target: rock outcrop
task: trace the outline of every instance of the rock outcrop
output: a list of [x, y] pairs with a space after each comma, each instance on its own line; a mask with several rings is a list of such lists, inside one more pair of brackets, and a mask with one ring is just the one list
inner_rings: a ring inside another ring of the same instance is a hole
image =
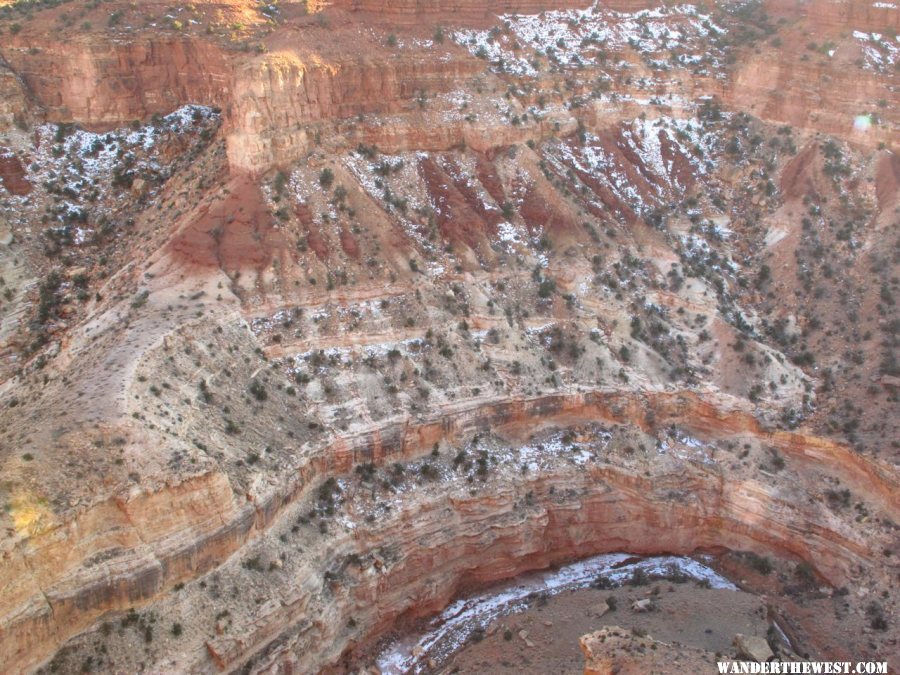
[[[481, 70], [480, 63], [467, 59], [435, 59], [422, 54], [411, 58], [401, 59], [384, 54], [327, 62], [317, 52], [273, 51], [239, 67], [235, 77], [229, 139], [229, 155], [232, 165], [243, 170], [260, 171], [292, 161], [309, 150], [311, 145], [309, 126], [329, 120], [344, 120], [368, 114], [389, 115], [415, 105], [414, 100], [422, 91], [432, 96], [458, 86]], [[410, 129], [405, 134], [409, 147], [429, 147], [424, 137], [427, 132]], [[391, 143], [389, 132], [378, 139], [367, 139], [362, 135], [359, 142], [381, 140], [380, 147], [399, 148], [402, 143]], [[461, 134], [443, 142], [449, 147], [461, 140]]]
[[26, 178], [26, 173], [21, 160], [16, 154], [8, 151], [0, 145], [0, 184], [11, 194], [18, 196], [25, 196], [31, 192], [32, 186]]
[[149, 38], [125, 41], [90, 36], [63, 42], [36, 40], [41, 46], [35, 51], [32, 37], [23, 37], [3, 47], [2, 55], [46, 111], [47, 116], [51, 121], [76, 122], [94, 128], [108, 128], [159, 114], [167, 114], [188, 103], [223, 105], [229, 100], [232, 83], [228, 58], [214, 45], [197, 38]]
[[765, 638], [757, 636], [749, 636], [741, 634], [736, 634], [734, 640], [734, 645], [737, 650], [740, 657], [760, 663], [764, 663], [770, 660], [774, 655]]
[[649, 671], [662, 672], [675, 668], [696, 672], [702, 672], [715, 667], [715, 655], [699, 649], [665, 643], [655, 640], [652, 636], [638, 635], [619, 626], [608, 626], [581, 637], [579, 644], [585, 659], [583, 675], [610, 675], [617, 673], [624, 675], [640, 675]]
[[19, 126], [27, 126], [32, 120], [32, 103], [29, 99], [27, 90], [20, 77], [9, 68], [0, 56], [0, 131]]

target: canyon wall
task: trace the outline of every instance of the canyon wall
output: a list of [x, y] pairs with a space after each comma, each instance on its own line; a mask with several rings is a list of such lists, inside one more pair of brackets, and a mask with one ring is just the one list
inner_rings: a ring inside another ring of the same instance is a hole
[[[422, 618], [445, 607], [462, 589], [485, 585], [529, 571], [596, 554], [626, 550], [640, 554], [685, 554], [726, 549], [748, 551], [810, 561], [830, 559], [828, 575], [858, 564], [871, 554], [862, 542], [847, 539], [823, 526], [813, 514], [801, 515], [796, 506], [755, 482], [722, 484], [714, 474], [655, 473], [649, 478], [610, 467], [592, 467], [586, 471], [566, 471], [530, 479], [517, 486], [492, 484], [491, 490], [475, 497], [458, 490], [448, 501], [436, 494], [430, 500], [416, 500], [413, 507], [384, 523], [381, 541], [350, 542], [346, 553], [365, 554], [383, 541], [399, 548], [398, 562], [385, 574], [370, 581], [364, 575], [347, 593], [345, 613], [359, 617], [357, 608], [371, 606], [373, 624], [365, 634], [376, 636], [390, 629], [398, 618]], [[312, 650], [294, 648], [288, 660], [302, 672], [311, 672], [339, 656], [340, 642], [336, 641], [332, 653], [316, 655], [323, 661], [312, 660]], [[310, 633], [309, 640], [337, 638], [334, 632], [347, 621], [342, 615], [333, 627], [322, 625], [320, 634]], [[809, 533], [802, 542], [796, 535], [799, 527]], [[422, 586], [423, 574], [430, 582]]]
[[[100, 614], [145, 603], [180, 581], [191, 579], [216, 566], [258, 533], [273, 524], [281, 512], [328, 476], [350, 472], [355, 465], [368, 462], [383, 463], [421, 456], [438, 440], [458, 441], [474, 431], [492, 429], [514, 438], [549, 425], [601, 420], [635, 423], [648, 428], [672, 423], [706, 438], [739, 434], [760, 435], [799, 465], [841, 476], [847, 486], [864, 488], [874, 503], [896, 519], [898, 512], [898, 492], [889, 471], [837, 444], [797, 434], [765, 432], [751, 414], [723, 408], [690, 394], [630, 394], [610, 391], [527, 399], [500, 400], [473, 406], [469, 403], [440, 411], [432, 420], [416, 423], [405, 419], [347, 438], [300, 458], [295, 471], [283, 474], [265, 495], [252, 501], [233, 493], [226, 478], [215, 471], [156, 491], [102, 500], [59, 525], [42, 524], [39, 504], [17, 506], [16, 517], [33, 530], [14, 548], [6, 551], [1, 583], [8, 589], [2, 600], [0, 658], [25, 665], [41, 660], [65, 639], [87, 628]], [[754, 497], [754, 485], [729, 485], [718, 472], [685, 473], [682, 467], [671, 488], [692, 495], [690, 510], [681, 512], [637, 477], [618, 474], [614, 469], [585, 478], [587, 495], [564, 508], [581, 510], [584, 520], [573, 529], [539, 522], [540, 535], [517, 527], [510, 534], [538, 551], [513, 550], [497, 558], [526, 570], [558, 559], [626, 548], [638, 552], [684, 552], [705, 546], [759, 549], [809, 560], [829, 581], [840, 582], [864, 549], [829, 533], [827, 524], [807, 522], [801, 511], [789, 510], [771, 495]], [[650, 532], [657, 522], [661, 533], [642, 542], [633, 538], [632, 522], [645, 522]], [[499, 565], [484, 567], [481, 582], [507, 575], [517, 570]], [[453, 594], [455, 583], [436, 591], [433, 608]], [[462, 569], [473, 569], [482, 565], [472, 556]], [[460, 551], [459, 542], [446, 541], [447, 551]], [[411, 547], [411, 561], [425, 554]], [[410, 575], [424, 562], [420, 560], [408, 567]], [[493, 509], [482, 506], [482, 516], [490, 518]], [[683, 518], [683, 526], [675, 527], [672, 518]], [[791, 534], [802, 529], [804, 538]]]
[[[492, 430], [514, 442], [548, 426], [600, 421], [633, 424], [652, 433], [671, 423], [703, 439], [749, 437], [783, 454], [806, 485], [798, 487], [713, 464], [656, 458], [639, 472], [611, 461], [553, 471], [492, 486], [490, 493], [423, 491], [364, 536], [347, 532], [324, 541], [318, 562], [298, 567], [292, 583], [232, 633], [211, 638], [206, 649], [220, 668], [237, 667], [255, 653], [275, 670], [285, 663], [304, 673], [328, 664], [396, 623], [440, 608], [461, 589], [586, 555], [610, 551], [689, 553], [701, 549], [743, 549], [810, 562], [830, 583], [845, 583], [875, 556], [848, 516], [832, 515], [819, 499], [827, 483], [853, 489], [886, 520], [900, 516], [896, 471], [843, 445], [808, 435], [770, 430], [747, 405], [723, 396], [604, 390], [529, 398], [473, 399], [441, 408], [432, 402], [429, 416], [395, 418], [361, 432], [302, 446], [281, 466], [248, 489], [210, 459], [204, 467], [98, 484], [90, 502], [53, 503], [23, 489], [10, 498], [10, 535], [1, 543], [0, 660], [30, 668], [107, 613], [166, 600], [169, 589], [222, 566], [251, 546], [326, 481], [369, 462], [379, 465], [422, 457], [438, 442], [459, 443], [475, 432]], [[222, 106], [229, 164], [241, 178], [228, 185], [246, 185], [211, 210], [225, 235], [214, 264], [232, 272], [227, 256], [269, 268], [267, 256], [250, 252], [272, 223], [260, 186], [241, 172], [258, 173], [303, 157], [325, 129], [322, 156], [338, 145], [377, 144], [383, 151], [447, 149], [462, 142], [478, 151], [577, 130], [574, 108], [559, 107], [542, 119], [512, 122], [521, 100], [501, 101], [510, 82], [457, 45], [387, 50], [384, 34], [364, 33], [346, 17], [358, 15], [398, 22], [464, 20], [478, 26], [496, 11], [540, 11], [540, 4], [529, 0], [492, 3], [345, 0], [329, 15], [348, 51], [325, 45], [333, 30], [307, 17], [299, 28], [287, 27], [258, 52], [231, 50], [195, 36], [113, 39], [106, 35], [67, 41], [33, 41], [27, 30], [0, 46], [11, 68], [0, 67], [0, 126], [17, 124], [16, 114], [34, 103], [52, 121], [75, 121], [101, 129], [194, 103]], [[865, 70], [823, 68], [823, 54], [810, 61], [751, 53], [719, 78], [703, 75], [683, 87], [694, 99], [713, 89], [730, 106], [768, 120], [853, 138], [852, 119], [882, 97], [885, 79]], [[415, 97], [471, 87], [475, 76], [498, 105], [476, 121], [441, 117], [456, 101], [426, 109]], [[397, 553], [386, 568], [349, 573], [349, 580], [332, 588], [334, 600], [323, 607], [311, 605], [331, 562], [391, 546]], [[631, 95], [626, 103], [599, 98], [576, 114], [605, 127], [623, 115], [634, 117], [648, 107]], [[859, 3], [824, 3], [820, 25], [859, 20], [862, 30], [883, 21], [883, 13], [840, 14]], [[0, 150], [0, 180], [12, 194], [30, 192], [20, 157]], [[197, 207], [194, 228], [204, 246], [216, 237], [208, 205]], [[895, 139], [891, 120], [857, 139], [865, 146]], [[552, 221], [552, 211], [534, 207], [535, 232]], [[560, 86], [573, 70], [559, 70], [537, 83]], [[163, 435], [149, 432], [134, 445], [155, 450]], [[630, 11], [653, 3], [623, 0], [609, 6]], [[547, 195], [531, 189], [522, 199], [534, 205]], [[287, 252], [293, 242], [273, 235], [274, 248]], [[197, 240], [185, 239], [184, 258], [194, 253]], [[445, 180], [432, 161], [434, 187]], [[796, 6], [810, 17], [816, 2]], [[360, 629], [346, 633], [349, 617]], [[553, 6], [585, 6], [573, 0]], [[139, 323], [131, 335], [147, 333]]]
[[841, 32], [855, 29], [865, 31], [885, 32], [889, 30], [900, 31], [900, 8], [894, 2], [879, 2], [875, 0], [766, 0], [765, 5], [767, 11], [777, 17], [782, 16], [807, 19], [813, 27], [831, 32]]
[[228, 101], [231, 87], [230, 67], [226, 55], [211, 43], [189, 37], [179, 38], [139, 39], [131, 41], [99, 40], [87, 38], [60, 42], [33, 41], [28, 37], [13, 38], [2, 50], [2, 55], [45, 109], [49, 121], [76, 122], [95, 128], [113, 127], [144, 119], [154, 114], [167, 114], [184, 104], [222, 105]]
[[[288, 636], [266, 652], [258, 671], [315, 672], [338, 660], [346, 649], [362, 647], [342, 630], [352, 616], [367, 641], [378, 638], [401, 621], [410, 621], [439, 611], [465, 588], [479, 587], [529, 571], [597, 554], [625, 550], [638, 554], [688, 554], [700, 551], [743, 550], [807, 561], [829, 560], [825, 573], [839, 575], [872, 555], [865, 543], [830, 530], [815, 514], [754, 481], [722, 484], [715, 472], [654, 469], [651, 476], [608, 465], [545, 472], [514, 482], [492, 478], [490, 489], [471, 493], [465, 485], [415, 493], [402, 507], [368, 528], [365, 536], [350, 534], [330, 543], [322, 569], [299, 568], [290, 584], [295, 594], [273, 612], [244, 623], [239, 619], [229, 635], [212, 638], [206, 647], [221, 670], [237, 668], [276, 635]], [[323, 608], [309, 606], [309, 589], [337, 560], [368, 558], [388, 546], [393, 554], [381, 569], [345, 570], [341, 582], [332, 584], [333, 599]], [[803, 528], [804, 539], [795, 535]]]
[[228, 151], [232, 166], [253, 171], [264, 170], [273, 164], [295, 160], [307, 148], [307, 125], [325, 120], [347, 119], [357, 115], [370, 113], [387, 114], [398, 112], [411, 105], [418, 92], [427, 92], [431, 96], [456, 86], [482, 69], [482, 65], [471, 59], [431, 59], [422, 55], [412, 58], [360, 57], [355, 59], [327, 62], [316, 54], [284, 50], [272, 53], [239, 67], [236, 74], [229, 125]]
[[[444, 22], [480, 24], [493, 19], [496, 15], [511, 13], [532, 14], [551, 9], [583, 9], [593, 4], [591, 0], [557, 0], [553, 2], [542, 0], [493, 0], [489, 2], [480, 2], [476, 0], [332, 0], [331, 5], [346, 10], [364, 15], [369, 20], [383, 20], [398, 25], [409, 25], [423, 22]], [[625, 6], [636, 5], [640, 8], [659, 3], [646, 0], [619, 0], [611, 3], [604, 3], [610, 6], [620, 5]]]
[[825, 68], [811, 60], [802, 60], [798, 58], [773, 59], [766, 53], [752, 55], [739, 65], [723, 96], [727, 105], [747, 112], [763, 120], [845, 138], [863, 147], [875, 148], [879, 143], [892, 143], [896, 137], [896, 123], [889, 117], [880, 124], [861, 130], [855, 129], [854, 122], [856, 116], [876, 111], [877, 101], [898, 98], [886, 90], [882, 79], [855, 67]]
[[[50, 121], [76, 121], [88, 127], [102, 129], [167, 112], [190, 102], [223, 108], [231, 165], [254, 173], [301, 157], [310, 148], [309, 126], [324, 121], [349, 120], [361, 114], [407, 114], [413, 121], [362, 132], [379, 145], [396, 149], [445, 149], [464, 141], [476, 147], [495, 147], [524, 136], [504, 119], [494, 124], [447, 123], [419, 115], [415, 99], [420, 91], [432, 96], [471, 85], [471, 77], [485, 71], [485, 63], [448, 43], [437, 58], [431, 49], [388, 50], [379, 39], [350, 30], [352, 22], [346, 18], [329, 27], [310, 25], [280, 29], [264, 40], [266, 53], [250, 55], [196, 35], [120, 39], [106, 34], [86, 34], [67, 41], [50, 42], [28, 30], [11, 38], [0, 49], [12, 72], [0, 71], [0, 86], [15, 94], [15, 82], [21, 82]], [[786, 48], [780, 59], [765, 51], [744, 56], [726, 80], [682, 74], [694, 96], [721, 95], [727, 104], [773, 122], [839, 135], [868, 147], [892, 141], [896, 126], [890, 118], [862, 134], [853, 130], [853, 119], [883, 99], [896, 100], [896, 94], [886, 90], [884, 78], [860, 68], [822, 65], [818, 57], [803, 59], [802, 49]], [[505, 11], [540, 12], [548, 3], [531, 1], [488, 3], [454, 0], [387, 2], [380, 0], [340, 0], [333, 5], [368, 21], [380, 17], [412, 22], [441, 17], [456, 24], [476, 24]], [[782, 7], [783, 13], [804, 17], [812, 26], [870, 30], [900, 27], [900, 11], [866, 3], [821, 0]], [[631, 11], [658, 3], [624, 0], [609, 6]], [[550, 3], [553, 9], [586, 6], [584, 0]], [[357, 41], [356, 50], [335, 48], [334, 44]], [[532, 128], [526, 137], [540, 137]], [[0, 109], [0, 120], [10, 117]]]
[[31, 115], [29, 111], [30, 105], [26, 88], [20, 77], [10, 69], [6, 63], [0, 57], [0, 130], [31, 122]]

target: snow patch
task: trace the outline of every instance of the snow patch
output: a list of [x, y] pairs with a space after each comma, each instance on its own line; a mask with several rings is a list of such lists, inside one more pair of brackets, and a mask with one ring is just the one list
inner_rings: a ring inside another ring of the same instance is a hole
[[455, 601], [430, 622], [429, 628], [422, 634], [400, 638], [388, 646], [378, 657], [377, 662], [380, 672], [389, 675], [426, 672], [429, 658], [442, 663], [463, 645], [477, 629], [485, 630], [496, 619], [525, 609], [535, 594], [557, 595], [566, 591], [588, 588], [601, 574], [617, 585], [624, 583], [639, 569], [648, 575], [663, 575], [675, 572], [718, 589], [737, 590], [733, 584], [703, 563], [686, 557], [664, 556], [641, 559], [628, 563], [635, 557], [623, 552], [596, 556], [564, 566], [554, 571], [537, 572], [524, 575], [498, 589]]

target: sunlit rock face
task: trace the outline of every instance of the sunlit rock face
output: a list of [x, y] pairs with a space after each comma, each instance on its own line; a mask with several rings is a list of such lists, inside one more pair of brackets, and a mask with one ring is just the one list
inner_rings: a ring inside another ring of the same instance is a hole
[[[269, 5], [236, 1], [173, 7], [160, 3], [4, 7], [0, 12], [0, 448], [4, 524], [0, 658], [22, 672], [39, 669], [180, 672], [314, 672], [371, 666], [379, 639], [442, 609], [458, 594], [527, 572], [602, 553], [675, 554], [746, 552], [786, 565], [775, 575], [801, 599], [782, 608], [814, 657], [875, 656], [892, 645], [897, 497], [896, 232], [900, 162], [896, 156], [898, 11], [887, 3], [714, 3], [666, 7], [654, 2], [285, 2]], [[847, 627], [811, 621], [802, 606], [833, 595]]]

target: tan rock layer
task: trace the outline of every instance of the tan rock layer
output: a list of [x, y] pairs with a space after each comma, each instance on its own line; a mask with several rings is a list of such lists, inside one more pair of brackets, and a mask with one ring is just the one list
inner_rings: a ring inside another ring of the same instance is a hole
[[29, 112], [30, 102], [26, 87], [20, 77], [11, 70], [6, 62], [0, 56], [0, 130], [11, 128], [15, 126], [29, 124], [32, 120]]
[[[306, 125], [323, 121], [346, 119], [367, 113], [388, 114], [403, 111], [422, 90], [432, 96], [458, 85], [481, 70], [484, 65], [472, 59], [379, 59], [365, 58], [325, 64], [312, 56], [307, 57], [291, 52], [275, 52], [239, 68], [236, 75], [230, 119], [228, 151], [231, 165], [253, 171], [263, 170], [274, 164], [296, 160], [308, 149]], [[459, 143], [461, 135], [453, 141]]]
[[[147, 602], [174, 584], [209, 571], [243, 545], [248, 538], [270, 526], [286, 506], [330, 475], [349, 472], [357, 463], [394, 461], [420, 456], [442, 438], [454, 443], [474, 431], [492, 429], [513, 437], [531, 432], [543, 425], [592, 421], [633, 422], [645, 428], [674, 423], [702, 437], [750, 434], [759, 436], [793, 460], [838, 477], [851, 488], [864, 487], [872, 502], [896, 520], [900, 514], [896, 477], [886, 465], [861, 457], [841, 445], [801, 434], [765, 431], [750, 413], [724, 409], [694, 394], [649, 393], [643, 396], [618, 392], [595, 392], [528, 399], [508, 399], [462, 404], [442, 410], [425, 422], [403, 419], [355, 436], [342, 438], [308, 458], [266, 496], [252, 503], [233, 493], [224, 475], [212, 472], [156, 492], [97, 503], [69, 521], [24, 538], [14, 549], [3, 551], [5, 561], [0, 582], [5, 589], [0, 610], [0, 660], [30, 665], [44, 658], [55, 645], [88, 627], [101, 613]], [[784, 524], [782, 550], [807, 559], [832, 581], [840, 582], [848, 572], [849, 557], [845, 554], [809, 555], [821, 536], [820, 552], [827, 550], [827, 535], [812, 530], [806, 537], [807, 545]], [[642, 549], [625, 531], [607, 533], [617, 548]], [[691, 532], [682, 539], [679, 550], [709, 541]], [[719, 505], [712, 505], [707, 513], [719, 514]], [[740, 529], [730, 524], [725, 528], [734, 533]], [[706, 528], [715, 516], [705, 516]], [[590, 551], [571, 550], [572, 556]]]
[[881, 142], [889, 144], [896, 142], [897, 128], [889, 112], [883, 124], [871, 126], [864, 131], [854, 129], [854, 120], [857, 115], [870, 112], [881, 98], [898, 104], [900, 97], [885, 87], [884, 80], [856, 67], [834, 68], [825, 69], [813, 60], [802, 60], [796, 56], [773, 59], [770, 54], [760, 53], [747, 57], [735, 72], [723, 96], [724, 101], [730, 106], [747, 112], [763, 120], [797, 127], [846, 138], [859, 146], [874, 148]]

